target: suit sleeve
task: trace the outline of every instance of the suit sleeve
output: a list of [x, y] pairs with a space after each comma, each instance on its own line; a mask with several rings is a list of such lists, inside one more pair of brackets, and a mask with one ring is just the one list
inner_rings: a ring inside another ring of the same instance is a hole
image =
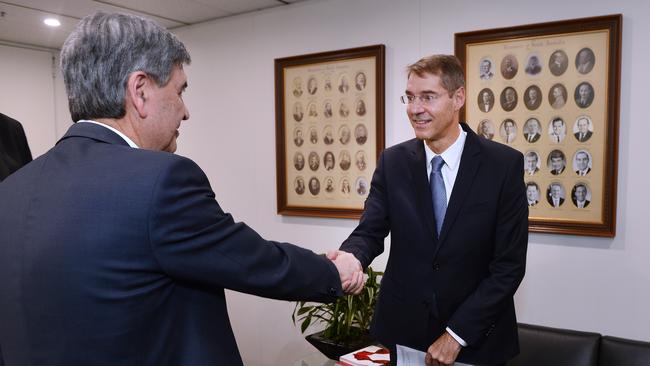
[[504, 308], [508, 306], [525, 273], [526, 256], [528, 237], [528, 210], [525, 193], [525, 184], [523, 180], [523, 156], [519, 153], [516, 159], [511, 159], [500, 197], [497, 212], [497, 224], [495, 230], [494, 252], [490, 263], [488, 276], [480, 283], [476, 289], [458, 308], [450, 319], [448, 326], [471, 346], [480, 342], [493, 328]]
[[16, 139], [19, 146], [18, 153], [21, 165], [22, 166], [32, 161], [33, 160], [30, 148], [29, 147], [26, 135], [24, 129], [21, 124], [18, 124], [16, 132], [17, 134]]
[[383, 152], [380, 157], [375, 171], [372, 178], [370, 191], [368, 197], [365, 202], [364, 209], [359, 225], [343, 243], [339, 249], [352, 253], [359, 260], [364, 268], [368, 267], [375, 257], [379, 256], [384, 250], [384, 240], [390, 230], [389, 211], [387, 195], [386, 179], [384, 174], [385, 170], [385, 155]]
[[275, 299], [331, 302], [342, 294], [340, 279], [336, 268], [331, 261], [308, 250], [291, 244], [267, 241], [244, 223], [236, 223], [230, 215], [221, 209], [203, 171], [191, 160], [175, 156], [174, 162], [160, 173], [153, 192], [149, 224], [150, 242], [155, 256], [163, 270], [173, 278], [202, 285], [219, 287]]

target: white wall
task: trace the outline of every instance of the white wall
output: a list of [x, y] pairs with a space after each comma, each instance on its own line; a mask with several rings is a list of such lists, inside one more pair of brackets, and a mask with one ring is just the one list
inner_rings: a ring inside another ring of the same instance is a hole
[[35, 158], [50, 149], [63, 134], [69, 125], [70, 121], [62, 78], [58, 69], [58, 51], [54, 50], [27, 48], [18, 45], [0, 44], [0, 112], [17, 120], [23, 125], [33, 157]]
[[[284, 217], [276, 215], [274, 89], [273, 60], [280, 57], [382, 43], [386, 45], [386, 145], [390, 146], [412, 137], [412, 131], [398, 99], [405, 86], [404, 67], [424, 55], [435, 53], [453, 53], [453, 34], [458, 32], [615, 13], [624, 14], [621, 84], [617, 236], [612, 239], [536, 234], [530, 234], [527, 275], [516, 296], [519, 320], [524, 322], [585, 330], [650, 341], [650, 292], [649, 245], [642, 224], [650, 203], [644, 188], [650, 186], [650, 174], [642, 169], [631, 169], [628, 159], [647, 158], [646, 140], [650, 133], [645, 105], [650, 77], [647, 72], [647, 61], [650, 57], [647, 36], [650, 32], [650, 5], [632, 0], [618, 2], [581, 0], [572, 1], [548, 0], [542, 5], [537, 1], [504, 0], [486, 9], [469, 0], [446, 2], [426, 0], [313, 0], [306, 2], [176, 30], [192, 54], [193, 64], [186, 69], [190, 86], [185, 98], [192, 115], [181, 130], [178, 153], [192, 158], [207, 172], [221, 206], [269, 239], [296, 242], [319, 253], [339, 245], [356, 225], [354, 220]], [[0, 93], [0, 110], [24, 122], [35, 157], [41, 153], [63, 134], [70, 122], [59, 76], [52, 82], [49, 53], [0, 46], [0, 79], [5, 86]], [[229, 292], [229, 311], [245, 365], [292, 365], [295, 360], [314, 351], [290, 320], [293, 304]], [[376, 268], [383, 268], [387, 259], [385, 253], [372, 264]]]
[[[644, 145], [650, 130], [644, 105], [650, 80], [647, 70], [650, 6], [634, 1], [548, 1], [544, 3], [509, 0], [479, 11], [473, 1], [316, 0], [177, 30], [192, 54], [193, 63], [187, 70], [190, 83], [186, 99], [192, 114], [182, 131], [179, 153], [192, 157], [207, 171], [222, 206], [269, 238], [297, 242], [318, 252], [337, 246], [357, 223], [353, 220], [281, 217], [276, 214], [273, 59], [280, 57], [382, 43], [386, 45], [386, 145], [390, 146], [413, 136], [398, 98], [405, 86], [404, 67], [424, 55], [435, 53], [453, 53], [453, 34], [459, 32], [556, 20], [619, 13], [624, 14], [622, 65], [617, 235], [614, 239], [536, 234], [530, 234], [527, 275], [516, 296], [519, 320], [524, 322], [585, 330], [650, 341], [650, 295], [648, 262], [650, 247], [641, 223], [650, 203], [643, 188], [650, 184], [649, 174], [641, 169], [629, 169], [628, 157], [648, 156]], [[229, 293], [230, 318], [246, 365], [286, 365], [313, 350], [290, 322], [292, 304]], [[375, 261], [375, 267], [383, 268], [386, 259], [384, 254]]]

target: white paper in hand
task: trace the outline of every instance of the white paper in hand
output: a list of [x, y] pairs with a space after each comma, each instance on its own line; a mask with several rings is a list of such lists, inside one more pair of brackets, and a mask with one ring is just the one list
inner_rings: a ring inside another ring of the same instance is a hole
[[[396, 345], [397, 362], [397, 366], [426, 366], [425, 359], [426, 352], [424, 352], [400, 345]], [[454, 366], [473, 366], [468, 364], [456, 362], [455, 361]]]

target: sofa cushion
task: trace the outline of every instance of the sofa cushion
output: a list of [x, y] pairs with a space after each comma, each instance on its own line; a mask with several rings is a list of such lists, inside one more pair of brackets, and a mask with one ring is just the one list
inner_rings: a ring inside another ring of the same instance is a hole
[[520, 355], [508, 362], [507, 366], [598, 366], [598, 348], [601, 334], [548, 327], [518, 323], [520, 347]]
[[604, 336], [601, 340], [599, 362], [600, 366], [620, 365], [631, 366], [646, 366], [650, 365], [650, 343], [608, 336]]

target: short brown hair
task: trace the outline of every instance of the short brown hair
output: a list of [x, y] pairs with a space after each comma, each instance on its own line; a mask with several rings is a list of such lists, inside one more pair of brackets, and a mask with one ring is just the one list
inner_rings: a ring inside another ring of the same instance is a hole
[[454, 55], [431, 55], [422, 58], [416, 62], [407, 66], [408, 78], [413, 73], [422, 78], [427, 73], [440, 77], [443, 87], [451, 94], [458, 89], [465, 86], [464, 72], [460, 62]]

